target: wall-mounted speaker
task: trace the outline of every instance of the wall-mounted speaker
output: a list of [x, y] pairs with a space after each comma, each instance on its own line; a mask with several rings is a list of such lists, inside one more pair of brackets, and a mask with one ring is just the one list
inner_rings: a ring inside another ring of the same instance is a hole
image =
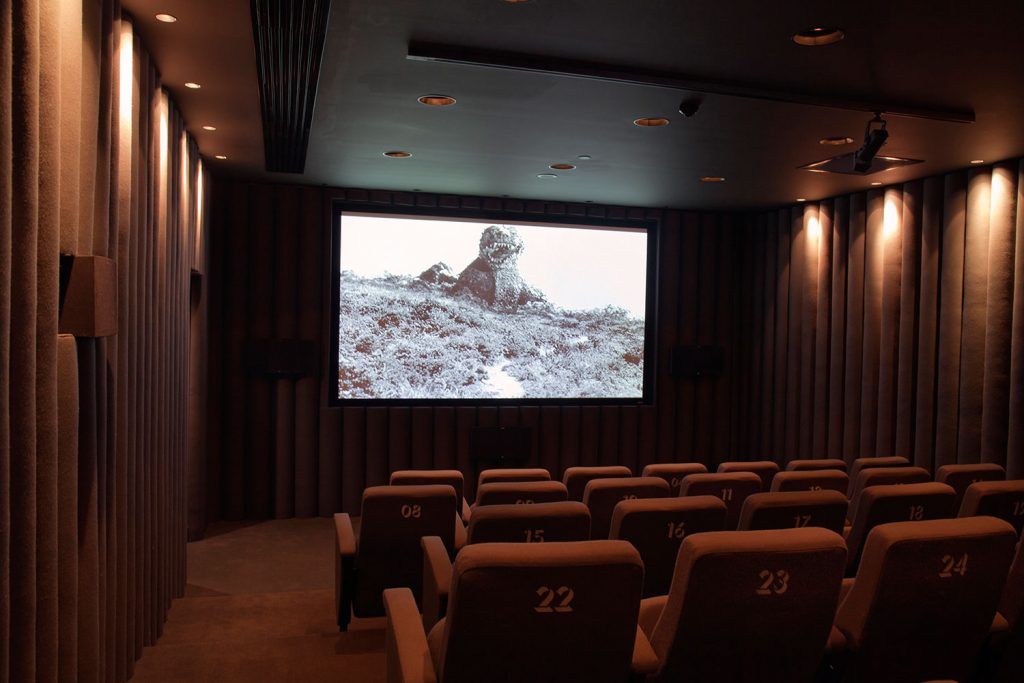
[[73, 335], [77, 337], [107, 337], [117, 334], [117, 314], [118, 308], [116, 263], [111, 259], [99, 256], [80, 256], [61, 254], [60, 262], [59, 333]]
[[280, 378], [293, 378], [315, 376], [319, 375], [319, 363], [320, 351], [317, 342], [310, 340], [280, 339], [268, 339], [247, 342], [245, 353], [246, 366], [248, 374]]
[[532, 444], [532, 430], [528, 427], [497, 427], [481, 426], [469, 429], [470, 456], [477, 464], [478, 470], [488, 467], [515, 467], [522, 466], [528, 462], [531, 456]]
[[722, 375], [724, 371], [724, 352], [721, 347], [711, 346], [682, 346], [672, 349], [670, 360], [670, 372], [673, 378], [682, 379], [716, 378]]

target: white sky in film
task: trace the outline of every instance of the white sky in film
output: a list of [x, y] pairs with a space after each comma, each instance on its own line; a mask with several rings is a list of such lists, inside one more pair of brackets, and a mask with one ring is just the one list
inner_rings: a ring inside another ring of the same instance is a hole
[[[647, 251], [647, 234], [643, 231], [600, 228], [556, 227], [501, 223], [516, 226], [526, 246], [519, 260], [520, 273], [527, 283], [540, 289], [552, 304], [567, 309], [590, 309], [612, 305], [626, 309], [635, 317], [643, 319], [645, 315]], [[341, 220], [340, 267], [365, 278], [379, 277], [385, 274], [416, 276], [437, 262], [445, 262], [456, 276], [479, 255], [479, 236], [491, 222], [460, 221], [343, 214]]]

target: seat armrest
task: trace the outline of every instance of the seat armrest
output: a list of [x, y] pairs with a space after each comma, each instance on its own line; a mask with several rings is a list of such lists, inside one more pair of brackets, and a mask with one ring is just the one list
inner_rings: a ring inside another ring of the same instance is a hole
[[426, 634], [423, 629], [413, 593], [409, 588], [391, 588], [383, 591], [383, 599], [386, 616], [385, 646], [387, 677], [388, 683], [436, 683], [436, 677], [430, 657]]
[[631, 672], [633, 676], [642, 675], [651, 675], [657, 673], [660, 663], [656, 654], [649, 640], [642, 629], [638, 625], [636, 630], [635, 641], [631, 665]]
[[470, 507], [465, 498], [463, 498], [461, 508], [461, 517], [464, 525], [468, 525], [471, 517], [471, 511]]
[[638, 619], [638, 624], [648, 638], [650, 638], [667, 602], [668, 596], [657, 596], [652, 598], [642, 599]]
[[459, 514], [457, 513], [455, 518], [454, 535], [454, 547], [450, 555], [453, 559], [456, 553], [463, 547], [466, 545], [468, 534], [467, 530]]
[[842, 604], [852, 589], [856, 578], [844, 578], [841, 585], [837, 607]]
[[447, 550], [439, 536], [429, 536], [421, 539], [421, 543], [423, 550], [423, 574], [422, 593], [423, 615], [422, 619], [424, 631], [428, 632], [439, 620], [445, 617], [452, 573], [452, 564]]
[[346, 513], [335, 513], [334, 519], [337, 547], [338, 554], [344, 556], [354, 556], [356, 552], [356, 539], [350, 515]]

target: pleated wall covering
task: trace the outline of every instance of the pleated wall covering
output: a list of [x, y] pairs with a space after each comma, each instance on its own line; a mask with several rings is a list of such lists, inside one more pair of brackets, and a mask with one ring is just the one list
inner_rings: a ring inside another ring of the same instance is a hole
[[930, 469], [946, 463], [994, 462], [1006, 466], [1011, 476], [1024, 477], [1024, 216], [1021, 212], [1024, 166], [1014, 161], [775, 211], [751, 218], [738, 242], [744, 246], [735, 286], [742, 293], [737, 373], [739, 443], [743, 451], [774, 458], [903, 455]]
[[[0, 442], [0, 683], [35, 681], [125, 682], [143, 646], [157, 639], [170, 602], [184, 588], [185, 471], [190, 353], [201, 356], [205, 326], [199, 321], [190, 335], [189, 272], [204, 263], [198, 153], [159, 83], [157, 73], [115, 1], [28, 0], [0, 5]], [[57, 337], [59, 252], [114, 258], [118, 272], [118, 335], [103, 339]]]
[[615, 218], [652, 216], [661, 218], [658, 348], [667, 350], [677, 345], [716, 344], [730, 349], [734, 317], [732, 278], [737, 220], [734, 216], [466, 197], [250, 184], [227, 180], [216, 183], [211, 232], [210, 449], [209, 512], [229, 519], [326, 515], [339, 510], [357, 512], [364, 487], [386, 482], [389, 472], [403, 468], [458, 467], [471, 479], [475, 471], [468, 452], [469, 429], [478, 425], [522, 425], [532, 427], [534, 463], [557, 472], [570, 465], [623, 463], [637, 469], [652, 461], [699, 460], [713, 464], [734, 450], [731, 375], [699, 382], [672, 379], [667, 352], [657, 358], [657, 407], [589, 406], [326, 408], [326, 387], [320, 378], [272, 379], [247, 372], [244, 361], [247, 342], [271, 339], [307, 339], [326, 351], [326, 270], [330, 251], [327, 215], [334, 197], [377, 206], [489, 209], [520, 213], [528, 220], [556, 219], [565, 215]]

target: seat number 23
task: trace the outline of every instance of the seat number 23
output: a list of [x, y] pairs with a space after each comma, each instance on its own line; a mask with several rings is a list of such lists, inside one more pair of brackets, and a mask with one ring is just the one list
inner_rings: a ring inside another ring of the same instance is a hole
[[760, 581], [760, 585], [756, 590], [756, 594], [764, 596], [777, 595], [781, 595], [787, 592], [789, 586], [790, 574], [785, 570], [781, 570], [773, 571], [765, 569], [759, 572], [758, 577]]

